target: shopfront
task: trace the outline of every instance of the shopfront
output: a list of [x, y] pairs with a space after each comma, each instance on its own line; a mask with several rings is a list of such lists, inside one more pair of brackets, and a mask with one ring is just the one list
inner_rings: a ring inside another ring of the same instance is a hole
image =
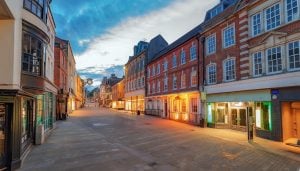
[[8, 147], [9, 141], [8, 143], [9, 137], [8, 139], [9, 131], [9, 125], [8, 104], [2, 103], [0, 103], [0, 169], [5, 167], [7, 165], [8, 161]]
[[237, 92], [219, 94], [207, 95], [207, 118], [208, 127], [231, 129], [241, 131], [247, 131], [247, 127], [249, 122], [255, 125], [256, 132], [262, 130], [271, 131], [271, 117], [272, 110], [270, 90], [259, 90], [255, 91]]

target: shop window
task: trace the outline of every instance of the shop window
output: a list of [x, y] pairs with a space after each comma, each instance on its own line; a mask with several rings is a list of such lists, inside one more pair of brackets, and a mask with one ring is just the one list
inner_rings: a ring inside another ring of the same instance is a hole
[[183, 100], [181, 102], [181, 112], [186, 112], [186, 107], [187, 109], [186, 105], [186, 102], [187, 101]]
[[217, 109], [215, 119], [217, 123], [223, 123], [227, 124], [228, 122], [228, 104], [226, 103], [220, 103], [217, 105]]
[[179, 100], [174, 100], [173, 103], [173, 112], [179, 112], [178, 108], [179, 106]]
[[27, 100], [23, 100], [22, 109], [22, 136], [21, 142], [22, 144], [26, 142], [29, 137], [29, 114], [27, 106], [28, 104]]
[[198, 111], [197, 98], [191, 98], [192, 114], [193, 113], [197, 113]]
[[42, 62], [42, 58], [44, 53], [44, 45], [42, 41], [31, 35], [24, 33], [23, 36], [23, 46], [22, 44], [23, 49], [22, 68], [22, 70], [28, 73], [34, 74], [37, 75], [41, 75]]
[[256, 111], [255, 109], [256, 117], [256, 127], [260, 129], [267, 130], [271, 130], [271, 102], [257, 102], [256, 104], [255, 102]]

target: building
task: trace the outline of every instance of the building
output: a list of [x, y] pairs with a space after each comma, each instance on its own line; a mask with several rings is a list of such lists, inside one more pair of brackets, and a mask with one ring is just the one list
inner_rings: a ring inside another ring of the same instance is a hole
[[56, 113], [56, 118], [57, 120], [62, 119], [63, 115], [68, 113], [67, 108], [69, 92], [69, 87], [67, 83], [68, 79], [68, 50], [69, 42], [60, 38], [56, 37], [55, 40], [55, 63], [54, 76], [55, 84], [58, 88], [57, 102]]
[[145, 68], [147, 64], [147, 61], [151, 60], [155, 54], [159, 52], [168, 45], [164, 38], [160, 35], [158, 35], [149, 42], [140, 41], [134, 48], [134, 55], [130, 57], [128, 61], [125, 65], [125, 109], [139, 114], [145, 112], [145, 88], [146, 90], [145, 83], [146, 83], [145, 76], [146, 72]]
[[[0, 127], [0, 170], [4, 169], [13, 170], [20, 167], [21, 163], [32, 144], [39, 144], [43, 143], [44, 138], [54, 126], [55, 104], [57, 89], [53, 82], [54, 58], [54, 50], [55, 24], [51, 13], [50, 6], [51, 0], [38, 1], [28, 0], [21, 1], [13, 0], [5, 0], [0, 2], [0, 33], [1, 37], [0, 42], [1, 59], [0, 68]], [[34, 9], [32, 3], [36, 4]]]
[[243, 131], [254, 128], [255, 135], [259, 137], [280, 141], [292, 139], [300, 139], [299, 132], [299, 124], [300, 79], [295, 79], [300, 77], [299, 48], [299, 26], [299, 1], [283, 0], [279, 1], [269, 0], [252, 0], [246, 1], [240, 0], [233, 3], [216, 16], [205, 21], [202, 36], [204, 41], [201, 46], [206, 51], [200, 58], [205, 69], [201, 71], [205, 76], [203, 93], [206, 93], [207, 111], [207, 122], [209, 127], [226, 128]]
[[199, 34], [201, 31], [201, 25], [199, 25], [193, 29], [168, 46], [150, 60], [147, 66], [147, 86], [146, 109], [147, 114], [160, 116], [161, 117], [190, 123], [199, 125], [201, 121], [201, 109], [199, 87], [199, 56], [198, 58], [199, 50], [198, 46], [199, 38]]
[[100, 86], [99, 95], [99, 105], [105, 107], [112, 107], [112, 86], [118, 83], [123, 78], [118, 78], [115, 74], [111, 74], [111, 77], [109, 78], [105, 77], [103, 78]]
[[68, 98], [67, 113], [69, 114], [73, 112], [76, 108], [76, 94], [75, 90], [76, 82], [76, 64], [72, 49], [70, 42], [69, 42], [67, 47], [68, 49], [68, 59], [67, 76], [67, 80], [69, 91]]
[[125, 109], [125, 86], [124, 82], [125, 83], [124, 79], [120, 80], [119, 82], [112, 86], [112, 108], [115, 109], [123, 109], [121, 110]]
[[84, 80], [82, 79], [81, 78], [79, 74], [77, 72], [76, 74], [76, 79], [75, 94], [75, 100], [76, 100], [75, 104], [75, 108], [76, 110], [83, 107], [84, 103], [84, 98], [85, 100], [84, 93]]

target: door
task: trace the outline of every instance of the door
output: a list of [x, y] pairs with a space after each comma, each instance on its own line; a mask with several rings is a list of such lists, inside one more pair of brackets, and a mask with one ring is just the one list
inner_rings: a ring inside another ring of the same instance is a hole
[[245, 131], [246, 130], [247, 120], [247, 109], [245, 108], [232, 108], [231, 111], [231, 127], [232, 129], [236, 129]]
[[8, 129], [8, 122], [7, 113], [8, 109], [6, 104], [2, 103], [0, 103], [0, 169], [5, 167], [7, 163], [7, 153], [8, 153], [7, 149], [8, 145], [7, 141]]
[[293, 132], [293, 137], [296, 138], [300, 139], [300, 109], [294, 109], [293, 116], [293, 129], [292, 134]]
[[167, 102], [165, 102], [164, 105], [164, 115], [166, 119], [168, 117], [167, 106]]

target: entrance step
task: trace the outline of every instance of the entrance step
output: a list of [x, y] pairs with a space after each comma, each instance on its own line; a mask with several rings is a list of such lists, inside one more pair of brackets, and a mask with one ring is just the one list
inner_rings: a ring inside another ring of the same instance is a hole
[[300, 140], [296, 138], [291, 138], [283, 142], [285, 143], [285, 144], [297, 147], [300, 147]]

